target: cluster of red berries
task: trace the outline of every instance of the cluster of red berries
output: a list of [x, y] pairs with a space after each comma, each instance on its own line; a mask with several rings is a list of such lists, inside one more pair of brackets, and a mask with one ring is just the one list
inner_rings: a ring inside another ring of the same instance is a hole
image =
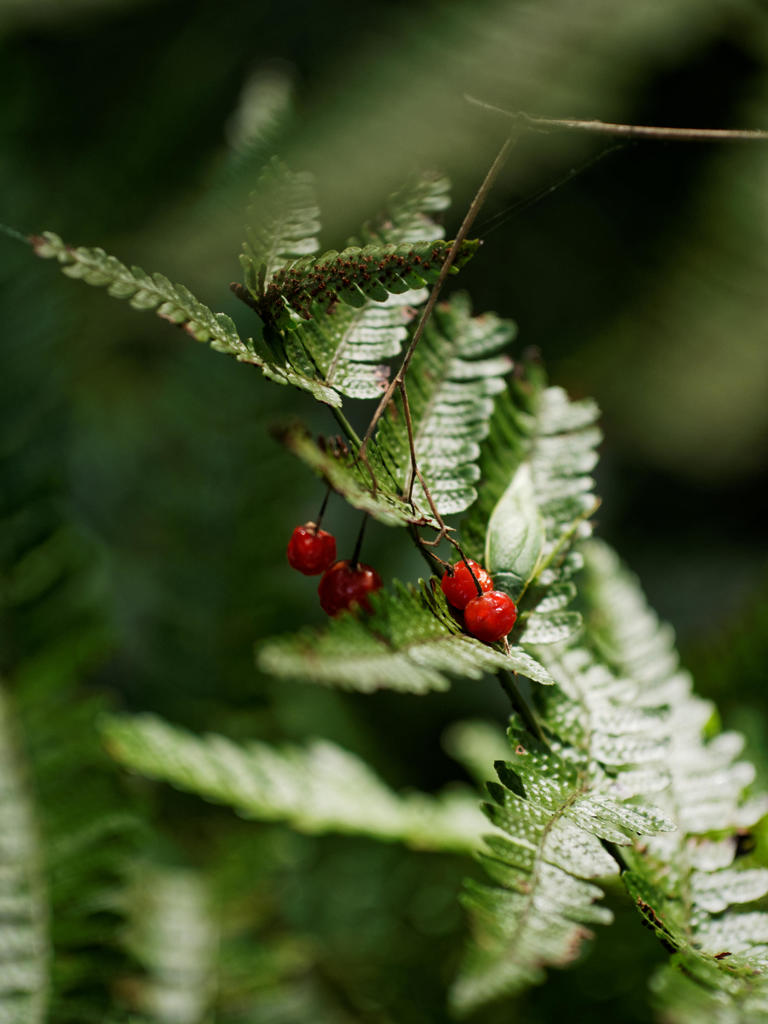
[[358, 604], [370, 613], [368, 594], [377, 590], [382, 586], [382, 580], [373, 568], [362, 563], [336, 559], [336, 541], [332, 534], [319, 528], [315, 523], [310, 522], [295, 528], [288, 545], [287, 556], [290, 565], [305, 575], [322, 575], [318, 589], [320, 604], [326, 613], [333, 616]]
[[[321, 607], [332, 616], [358, 605], [371, 612], [368, 595], [382, 587], [382, 579], [372, 567], [356, 561], [336, 560], [336, 541], [332, 534], [319, 528], [315, 522], [295, 527], [287, 548], [287, 557], [291, 566], [306, 575], [322, 575], [318, 589]], [[441, 587], [449, 604], [464, 614], [464, 625], [470, 635], [487, 643], [495, 642], [508, 635], [517, 617], [517, 607], [506, 593], [494, 590], [491, 576], [475, 561], [469, 559], [457, 563], [442, 576]]]
[[464, 613], [464, 625], [469, 634], [486, 643], [496, 642], [509, 634], [517, 618], [517, 608], [511, 597], [502, 591], [494, 590], [491, 575], [475, 561], [468, 559], [457, 563], [442, 576], [441, 587], [449, 604]]

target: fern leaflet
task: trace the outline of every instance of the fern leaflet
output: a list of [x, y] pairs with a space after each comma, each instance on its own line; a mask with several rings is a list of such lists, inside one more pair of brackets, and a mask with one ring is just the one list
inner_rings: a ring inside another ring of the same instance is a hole
[[675, 828], [667, 815], [655, 807], [632, 801], [648, 787], [648, 764], [660, 762], [664, 747], [649, 740], [656, 717], [627, 700], [639, 696], [572, 640], [542, 649], [539, 654], [559, 685], [536, 692], [537, 704], [547, 737], [546, 743], [519, 729], [509, 731], [513, 758], [496, 764], [500, 783], [488, 783], [493, 802], [485, 808], [492, 822], [509, 833], [506, 841], [491, 840], [483, 862], [491, 875], [505, 891], [470, 886], [465, 902], [478, 915], [477, 933], [453, 992], [455, 1006], [461, 1012], [543, 980], [545, 966], [564, 966], [577, 957], [582, 943], [590, 934], [584, 925], [608, 921], [605, 913], [592, 905], [602, 892], [591, 880], [617, 872], [617, 862], [604, 850], [603, 842], [626, 848], [638, 834], [644, 837]]
[[210, 1020], [214, 993], [218, 934], [208, 894], [202, 879], [195, 871], [151, 863], [141, 864], [130, 899], [131, 916], [127, 931], [127, 945], [143, 969], [144, 977], [135, 986], [134, 1004], [149, 1024], [203, 1024]]
[[246, 277], [246, 284], [255, 296], [259, 294], [263, 283], [271, 281], [277, 269], [290, 260], [315, 253], [319, 249], [320, 213], [315, 196], [312, 175], [292, 172], [277, 159], [273, 159], [261, 173], [247, 210], [247, 241], [243, 246], [241, 261]]
[[159, 273], [149, 274], [138, 267], [129, 268], [99, 248], [73, 247], [66, 245], [56, 233], [46, 231], [31, 239], [35, 253], [42, 258], [57, 259], [65, 275], [98, 287], [105, 287], [112, 297], [128, 300], [132, 307], [141, 311], [149, 310], [183, 329], [198, 341], [207, 342], [217, 351], [234, 356], [238, 361], [258, 366], [269, 379], [281, 384], [290, 384], [312, 392], [317, 399], [333, 406], [341, 403], [337, 394], [313, 377], [305, 378], [292, 367], [282, 365], [265, 353], [260, 355], [252, 338], [242, 341], [231, 318], [223, 313], [214, 313], [182, 285], [175, 285]]
[[[407, 326], [426, 297], [426, 291], [422, 288], [391, 293], [379, 292], [377, 298], [356, 306], [341, 301], [328, 305], [325, 289], [326, 302], [315, 301], [311, 307], [311, 318], [295, 324], [293, 332], [286, 337], [286, 349], [289, 359], [317, 367], [326, 382], [343, 395], [354, 398], [370, 398], [378, 396], [388, 375], [388, 369], [384, 362], [398, 355], [407, 336]], [[384, 246], [408, 246], [440, 240], [443, 230], [429, 215], [448, 206], [448, 183], [446, 179], [422, 177], [390, 198], [386, 208], [375, 222], [364, 226], [361, 240], [350, 239], [350, 246], [374, 247], [380, 252]]]
[[743, 745], [742, 737], [729, 731], [705, 739], [706, 728], [714, 713], [713, 705], [692, 695], [690, 678], [680, 669], [670, 630], [661, 625], [646, 604], [636, 583], [606, 546], [593, 542], [587, 547], [588, 593], [591, 603], [591, 633], [604, 658], [642, 688], [642, 701], [658, 719], [656, 735], [665, 745], [666, 784], [658, 800], [678, 826], [675, 833], [649, 840], [630, 853], [624, 879], [641, 915], [669, 950], [677, 951], [675, 966], [664, 970], [658, 989], [673, 994], [680, 988], [668, 974], [680, 967], [710, 995], [712, 1020], [758, 1019], [768, 1013], [768, 912], [754, 910], [735, 912], [731, 905], [752, 902], [768, 893], [768, 870], [734, 866], [739, 849], [738, 838], [768, 812], [768, 797], [748, 794], [755, 772], [749, 763], [737, 760]]
[[[411, 362], [408, 391], [415, 450], [419, 465], [439, 512], [444, 515], [465, 511], [475, 499], [480, 445], [487, 435], [493, 408], [493, 397], [505, 388], [503, 379], [512, 365], [508, 356], [498, 353], [514, 336], [514, 326], [490, 314], [472, 318], [468, 299], [455, 295], [451, 302], [438, 307]], [[381, 423], [377, 438], [378, 449], [386, 465], [392, 467], [404, 493], [413, 492], [417, 505], [428, 508], [420, 483], [413, 481], [407, 424], [400, 396]]]
[[42, 1024], [47, 1018], [49, 967], [48, 908], [32, 805], [19, 769], [5, 696], [0, 689], [0, 838], [0, 1021], [9, 1024]]
[[[331, 250], [318, 257], [303, 257], [278, 270], [266, 288], [260, 303], [260, 310], [266, 321], [289, 331], [299, 326], [301, 320], [311, 320], [315, 304], [327, 313], [339, 302], [358, 308], [364, 308], [368, 299], [384, 302], [393, 294], [402, 294], [436, 281], [451, 246], [450, 242], [437, 240], [425, 242], [346, 247], [341, 253]], [[478, 241], [465, 241], [461, 245], [451, 270], [456, 272], [473, 256], [479, 245]]]
[[243, 746], [217, 734], [199, 738], [154, 716], [112, 716], [105, 719], [102, 730], [110, 751], [120, 763], [151, 778], [160, 779], [212, 801], [232, 806], [240, 813], [261, 820], [286, 820], [296, 829], [309, 833], [337, 832], [368, 835], [381, 840], [400, 841], [419, 849], [469, 851], [477, 848], [483, 823], [472, 794], [462, 788], [448, 789], [436, 797], [413, 793], [399, 796], [386, 787], [361, 760], [331, 743], [317, 740], [306, 747], [275, 748], [255, 741]]
[[371, 616], [341, 615], [320, 632], [308, 629], [295, 635], [271, 640], [259, 646], [257, 653], [259, 667], [272, 674], [367, 692], [383, 688], [419, 694], [448, 688], [450, 676], [478, 679], [486, 672], [518, 672], [539, 683], [548, 684], [552, 679], [538, 661], [513, 644], [508, 653], [467, 636], [452, 617], [440, 589], [423, 584], [419, 590], [396, 583], [393, 593], [380, 592], [371, 597], [372, 612]]

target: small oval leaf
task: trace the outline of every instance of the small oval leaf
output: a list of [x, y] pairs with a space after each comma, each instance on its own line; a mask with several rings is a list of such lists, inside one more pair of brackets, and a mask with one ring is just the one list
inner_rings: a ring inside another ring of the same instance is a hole
[[516, 471], [510, 484], [498, 502], [490, 517], [486, 539], [485, 565], [492, 574], [503, 574], [504, 587], [515, 600], [535, 574], [541, 555], [545, 539], [545, 527], [539, 511], [529, 465], [524, 462]]

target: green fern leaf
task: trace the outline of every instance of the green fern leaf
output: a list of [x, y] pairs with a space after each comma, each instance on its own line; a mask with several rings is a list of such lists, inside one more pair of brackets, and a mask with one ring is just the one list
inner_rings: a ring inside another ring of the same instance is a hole
[[451, 675], [479, 679], [485, 672], [512, 671], [544, 684], [551, 683], [551, 677], [535, 659], [514, 644], [508, 653], [462, 634], [449, 612], [441, 591], [422, 585], [421, 590], [396, 583], [393, 592], [381, 592], [371, 597], [372, 615], [342, 614], [321, 631], [306, 630], [284, 638], [277, 638], [260, 645], [257, 653], [259, 668], [275, 675], [368, 692], [383, 688], [419, 694], [448, 688]]
[[[379, 395], [388, 375], [388, 367], [384, 364], [399, 354], [407, 335], [408, 325], [427, 297], [426, 289], [420, 289], [388, 294], [381, 292], [358, 307], [340, 301], [327, 307], [317, 301], [313, 304], [310, 319], [294, 325], [296, 329], [286, 335], [285, 345], [289, 361], [316, 367], [326, 383], [343, 395], [354, 398], [373, 398]], [[442, 239], [444, 230], [430, 216], [448, 206], [449, 182], [444, 178], [421, 177], [391, 197], [385, 209], [373, 223], [365, 225], [360, 240], [350, 239], [351, 246], [410, 246]]]
[[480, 462], [483, 485], [461, 528], [467, 550], [493, 573], [496, 587], [509, 593], [521, 608], [517, 634], [519, 643], [537, 657], [542, 645], [559, 643], [578, 632], [581, 620], [578, 612], [565, 610], [575, 593], [572, 578], [581, 566], [581, 554], [572, 548], [573, 542], [591, 535], [588, 515], [597, 506], [589, 473], [597, 461], [596, 447], [601, 436], [594, 423], [599, 411], [593, 402], [570, 402], [562, 388], [547, 387], [537, 366], [528, 365], [498, 400]]
[[367, 835], [382, 840], [403, 842], [418, 849], [469, 851], [477, 849], [484, 824], [473, 795], [462, 788], [449, 789], [436, 797], [413, 793], [400, 796], [388, 789], [360, 759], [329, 742], [315, 741], [305, 748], [289, 747], [278, 749], [255, 741], [243, 746], [222, 736], [210, 735], [200, 738], [152, 716], [112, 716], [104, 719], [102, 729], [109, 751], [123, 765], [146, 776], [168, 782], [181, 789], [235, 808], [239, 813], [256, 819], [286, 821], [298, 830], [312, 834], [334, 832]]
[[[495, 395], [504, 390], [504, 377], [512, 366], [509, 356], [498, 353], [514, 338], [514, 325], [489, 314], [473, 317], [467, 296], [459, 295], [437, 308], [412, 359], [408, 380], [408, 391], [415, 450], [419, 465], [439, 512], [446, 515], [466, 510], [476, 497], [480, 444], [487, 436]], [[404, 494], [412, 491], [417, 505], [423, 509], [428, 505], [419, 481], [412, 480], [407, 422], [401, 400], [398, 396], [381, 423], [376, 439], [382, 459], [392, 470]]]
[[[588, 630], [597, 649], [614, 668], [641, 688], [643, 704], [656, 716], [655, 741], [663, 747], [667, 784], [657, 799], [677, 824], [677, 831], [665, 837], [652, 838], [628, 853], [624, 880], [637, 908], [667, 948], [679, 953], [678, 963], [708, 991], [714, 1019], [746, 1019], [768, 1006], [768, 912], [751, 910], [734, 912], [732, 905], [752, 902], [768, 893], [768, 870], [734, 867], [738, 833], [754, 825], [768, 810], [768, 798], [749, 794], [755, 772], [750, 764], [738, 760], [744, 741], [735, 733], [722, 733], [705, 740], [705, 729], [713, 714], [712, 705], [693, 696], [689, 677], [680, 670], [671, 632], [650, 612], [636, 583], [606, 546], [593, 542], [585, 548], [589, 605]], [[673, 999], [679, 989], [664, 970], [658, 991], [667, 990]]]
[[[494, 802], [485, 806], [489, 819], [509, 837], [488, 842], [489, 852], [480, 858], [490, 875], [503, 889], [469, 885], [465, 903], [472, 913], [475, 935], [451, 995], [456, 1011], [466, 1014], [486, 1002], [517, 992], [543, 980], [546, 966], [565, 966], [576, 958], [584, 941], [592, 936], [586, 924], [610, 922], [610, 914], [594, 904], [603, 891], [589, 880], [619, 873], [616, 861], [606, 853], [601, 841], [627, 847], [638, 834], [646, 837], [675, 827], [658, 808], [628, 802], [617, 775], [608, 773], [597, 759], [597, 729], [579, 734], [579, 743], [563, 744], [561, 737], [552, 737], [550, 746], [519, 730], [511, 730], [508, 739], [514, 757], [496, 765], [500, 783], [487, 784]], [[575, 721], [583, 722], [585, 706], [555, 689], [543, 702], [569, 703]], [[544, 712], [541, 719], [548, 723], [553, 719]], [[548, 661], [556, 663], [551, 651]]]
[[[293, 175], [273, 161], [254, 197], [261, 226], [256, 239], [252, 226], [241, 262], [245, 272], [246, 291], [237, 286], [234, 291], [266, 321], [272, 360], [287, 374], [298, 374], [293, 382], [327, 403], [328, 398], [310, 386], [312, 381], [333, 389], [333, 394], [357, 398], [377, 397], [389, 370], [382, 364], [399, 353], [407, 334], [407, 326], [426, 297], [423, 276], [403, 269], [410, 286], [383, 264], [373, 275], [368, 266], [371, 254], [398, 267], [406, 253], [416, 269], [423, 250], [442, 238], [443, 230], [430, 216], [448, 205], [448, 182], [443, 178], [421, 177], [391, 198], [377, 220], [364, 226], [361, 239], [352, 239], [337, 261], [329, 253], [317, 260], [305, 258], [317, 249], [316, 240], [307, 234], [319, 228], [308, 177]], [[365, 297], [354, 282], [354, 262]], [[286, 222], [292, 229], [285, 233]]]
[[0, 842], [0, 1021], [9, 1024], [42, 1024], [47, 1018], [49, 979], [49, 961], [48, 910], [39, 845], [32, 804], [19, 769], [5, 697], [0, 689]]
[[261, 172], [247, 211], [247, 241], [244, 245], [241, 260], [246, 276], [246, 285], [255, 297], [260, 296], [263, 282], [270, 282], [278, 268], [290, 260], [315, 253], [319, 249], [320, 213], [315, 196], [312, 176], [305, 172], [293, 173], [276, 157]]
[[[302, 320], [311, 320], [315, 306], [328, 313], [339, 302], [358, 308], [364, 308], [368, 299], [384, 302], [391, 295], [409, 292], [437, 279], [452, 243], [439, 240], [424, 242], [346, 247], [341, 253], [331, 250], [318, 257], [304, 257], [288, 264], [277, 271], [267, 286], [258, 306], [266, 321], [289, 331], [298, 327]], [[480, 242], [467, 240], [463, 242], [454, 260], [451, 271], [456, 273], [476, 252]]]
[[488, 564], [490, 572], [509, 574], [509, 585], [522, 590], [574, 528], [580, 537], [590, 533], [584, 518], [596, 505], [589, 473], [597, 461], [596, 447], [602, 437], [595, 425], [599, 410], [592, 401], [570, 402], [562, 388], [546, 387], [539, 368], [528, 364], [524, 375], [512, 383], [507, 393], [499, 398], [480, 463], [483, 484], [478, 498], [462, 524], [462, 533], [473, 556]]
[[322, 439], [317, 443], [301, 425], [295, 425], [287, 428], [278, 428], [272, 432], [278, 440], [317, 474], [351, 505], [387, 525], [425, 524], [434, 522], [432, 516], [404, 500], [396, 481], [386, 469], [376, 446], [372, 446], [369, 460], [378, 483], [374, 491], [371, 475], [358, 459], [354, 450], [337, 440]]
[[75, 248], [67, 245], [52, 231], [32, 238], [33, 249], [39, 257], [56, 259], [60, 263], [64, 274], [97, 287], [105, 287], [111, 296], [127, 300], [132, 307], [141, 311], [155, 311], [157, 315], [180, 327], [198, 341], [209, 343], [214, 350], [234, 356], [238, 361], [259, 366], [266, 377], [277, 383], [288, 384], [310, 391], [320, 401], [333, 406], [341, 404], [337, 393], [323, 384], [312, 371], [307, 378], [292, 366], [284, 365], [270, 354], [258, 352], [253, 339], [242, 340], [231, 318], [223, 313], [214, 313], [182, 285], [174, 285], [160, 273], [149, 274], [138, 267], [129, 268], [99, 248]]
[[126, 944], [144, 972], [133, 984], [132, 1002], [147, 1024], [206, 1024], [210, 1019], [215, 987], [215, 970], [218, 957], [218, 929], [214, 920], [208, 892], [201, 876], [193, 871], [150, 863], [139, 865], [129, 904], [131, 916], [126, 929]]
[[439, 175], [422, 174], [417, 176], [389, 198], [382, 212], [372, 221], [363, 226], [360, 239], [350, 239], [350, 244], [393, 244], [427, 242], [444, 237], [444, 230], [432, 215], [441, 213], [450, 206], [450, 182], [446, 177]]
[[[439, 512], [444, 515], [465, 510], [476, 497], [480, 443], [486, 435], [493, 408], [493, 396], [504, 388], [503, 377], [512, 366], [508, 357], [496, 353], [513, 338], [513, 326], [489, 314], [472, 318], [466, 298], [458, 295], [449, 303], [439, 307], [412, 361], [409, 382], [409, 401], [417, 459]], [[433, 523], [433, 518], [419, 482], [411, 488], [411, 461], [407, 427], [402, 404], [397, 398], [382, 421], [369, 450], [369, 462], [378, 484], [374, 490], [370, 472], [358, 461], [354, 448], [318, 448], [299, 428], [280, 431], [280, 439], [351, 504], [385, 523]], [[412, 490], [412, 502], [404, 501], [403, 496]]]
[[106, 288], [110, 296], [127, 300], [132, 307], [138, 310], [156, 311], [157, 315], [185, 329], [196, 340], [210, 343], [214, 349], [233, 355], [240, 360], [262, 365], [251, 343], [241, 340], [231, 319], [224, 314], [215, 314], [200, 302], [182, 285], [174, 285], [160, 274], [149, 274], [137, 267], [129, 268], [99, 248], [75, 248], [67, 245], [54, 232], [44, 232], [31, 240], [35, 253], [42, 258], [55, 259], [60, 263], [64, 274], [94, 286]]

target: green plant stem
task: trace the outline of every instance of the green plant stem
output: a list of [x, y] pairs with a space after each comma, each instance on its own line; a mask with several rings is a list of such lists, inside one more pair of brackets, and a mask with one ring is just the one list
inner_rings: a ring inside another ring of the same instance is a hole
[[7, 225], [0, 223], [0, 233], [4, 234], [12, 239], [23, 242], [28, 245], [31, 245], [31, 239], [23, 233]]
[[533, 711], [523, 698], [517, 685], [515, 674], [503, 668], [499, 675], [499, 680], [503, 690], [507, 694], [514, 711], [518, 714], [526, 728], [543, 743], [548, 744], [540, 725]]
[[338, 407], [331, 407], [331, 410], [337, 422], [348, 439], [358, 447], [361, 445], [360, 438], [343, 413]]

